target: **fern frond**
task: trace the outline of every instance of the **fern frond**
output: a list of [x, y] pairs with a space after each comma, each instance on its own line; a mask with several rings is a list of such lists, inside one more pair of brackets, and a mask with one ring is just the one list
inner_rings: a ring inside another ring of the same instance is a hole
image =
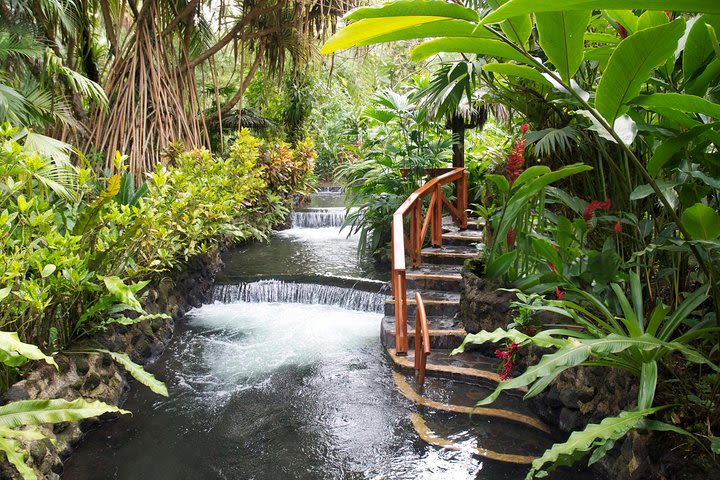
[[555, 444], [543, 453], [541, 457], [533, 461], [531, 469], [526, 476], [526, 480], [531, 480], [536, 477], [545, 476], [544, 465], [548, 463], [552, 464], [548, 472], [558, 466], [571, 464], [594, 449], [600, 452], [599, 456], [593, 453], [593, 460], [596, 461], [604, 455], [615, 442], [631, 430], [638, 427], [644, 418], [666, 407], [657, 407], [638, 411], [623, 411], [618, 416], [605, 418], [598, 424], [590, 424], [582, 431], [573, 432], [565, 443]]

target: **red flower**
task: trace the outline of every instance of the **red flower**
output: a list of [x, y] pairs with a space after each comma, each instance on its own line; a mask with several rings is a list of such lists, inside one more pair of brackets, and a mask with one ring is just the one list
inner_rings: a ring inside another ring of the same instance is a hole
[[501, 360], [498, 366], [498, 372], [501, 380], [506, 380], [512, 376], [512, 370], [514, 366], [516, 351], [518, 347], [517, 343], [513, 342], [502, 349], [497, 349], [495, 352], [496, 357]]
[[515, 235], [516, 233], [514, 228], [510, 227], [507, 234], [507, 245], [510, 246], [514, 245], [515, 239]]
[[527, 132], [529, 129], [529, 125], [527, 123], [523, 123], [521, 129], [523, 134]]
[[526, 144], [523, 138], [519, 138], [515, 143], [512, 151], [506, 163], [506, 176], [509, 182], [510, 186], [512, 186], [516, 179], [519, 177], [523, 170], [524, 160], [524, 152]]
[[556, 288], [555, 292], [558, 300], [563, 300], [565, 295], [565, 293], [557, 287]]
[[596, 210], [609, 210], [611, 206], [611, 201], [609, 197], [604, 201], [600, 201], [594, 200], [590, 202], [583, 214], [583, 218], [588, 222], [592, 220]]
[[615, 233], [619, 235], [621, 232], [621, 222], [619, 221], [617, 221], [614, 228], [615, 229]]
[[618, 32], [621, 39], [623, 39], [627, 38], [628, 34], [626, 29], [620, 24], [618, 22]]

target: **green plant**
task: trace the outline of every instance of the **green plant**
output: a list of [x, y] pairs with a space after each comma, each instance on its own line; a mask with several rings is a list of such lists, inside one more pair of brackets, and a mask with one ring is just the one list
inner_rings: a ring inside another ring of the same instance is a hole
[[[487, 175], [498, 193], [492, 219], [493, 235], [487, 272], [513, 280], [518, 288], [544, 294], [555, 289], [558, 299], [542, 307], [567, 318], [574, 329], [544, 331], [530, 338], [515, 331], [481, 332], [475, 341], [524, 341], [558, 349], [514, 380], [502, 383], [496, 394], [508, 385], [531, 384], [529, 394], [538, 394], [564, 369], [581, 363], [627, 369], [639, 376], [638, 408], [571, 435], [569, 442], [552, 448], [534, 464], [530, 477], [548, 461], [562, 463], [577, 454], [593, 450], [592, 462], [604, 454], [629, 428], [642, 427], [683, 432], [678, 428], [644, 418], [666, 408], [653, 406], [657, 384], [663, 387], [663, 404], [674, 405], [679, 398], [665, 396], [671, 389], [657, 365], [671, 366], [672, 360], [684, 355], [688, 376], [696, 376], [709, 367], [716, 370], [718, 326], [720, 319], [719, 212], [717, 95], [720, 47], [716, 33], [720, 6], [704, 0], [654, 2], [641, 0], [595, 1], [552, 1], [510, 0], [506, 2], [477, 2], [480, 11], [444, 2], [399, 1], [372, 8], [359, 8], [345, 17], [351, 23], [327, 42], [323, 51], [407, 39], [429, 39], [414, 47], [411, 58], [421, 61], [434, 55], [477, 55], [486, 62], [479, 83], [486, 88], [486, 101], [519, 113], [534, 131], [526, 136], [528, 153], [543, 162], [520, 173], [512, 156], [506, 167], [513, 175]], [[702, 385], [682, 383], [688, 396], [705, 405], [716, 405], [718, 389], [702, 394]], [[594, 175], [563, 175], [568, 159], [581, 160]], [[707, 438], [719, 427], [709, 414]], [[676, 306], [670, 316], [664, 302]], [[539, 308], [536, 301], [524, 308]], [[702, 14], [693, 19], [685, 12]], [[692, 420], [682, 426], [694, 429]]]
[[[350, 233], [360, 233], [359, 252], [379, 254], [389, 245], [392, 214], [417, 187], [424, 176], [424, 169], [443, 166], [448, 159], [451, 140], [428, 118], [426, 109], [418, 103], [418, 87], [406, 94], [387, 90], [375, 96], [366, 112], [368, 140], [351, 150], [356, 158], [337, 167], [336, 174], [344, 183], [350, 211], [344, 224], [350, 228]], [[417, 86], [422, 87], [424, 80], [417, 78]]]
[[[102, 402], [79, 399], [69, 401], [62, 399], [53, 400], [26, 400], [11, 402], [0, 407], [0, 449], [10, 463], [14, 465], [24, 480], [38, 480], [35, 472], [25, 461], [28, 452], [27, 441], [47, 440], [47, 436], [37, 427], [46, 424], [75, 421], [98, 416], [107, 413], [127, 414], [129, 412]], [[20, 341], [16, 332], [0, 331], [0, 362], [9, 367], [17, 368], [30, 360], [41, 360], [58, 368], [53, 358], [44, 354], [38, 347]]]

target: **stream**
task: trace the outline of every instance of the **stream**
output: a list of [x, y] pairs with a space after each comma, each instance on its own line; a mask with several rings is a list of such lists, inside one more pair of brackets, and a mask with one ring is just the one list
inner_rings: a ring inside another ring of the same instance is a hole
[[[274, 234], [269, 244], [251, 244], [225, 255], [226, 268], [218, 276], [211, 303], [191, 311], [185, 319], [177, 322], [174, 338], [159, 361], [148, 369], [169, 385], [170, 398], [162, 398], [135, 383], [124, 407], [133, 412], [90, 433], [66, 463], [63, 478], [71, 480], [142, 479], [164, 480], [217, 479], [523, 479], [528, 466], [491, 461], [473, 454], [469, 449], [479, 444], [492, 450], [521, 454], [540, 454], [555, 438], [516, 423], [486, 417], [438, 412], [417, 407], [398, 392], [391, 376], [392, 367], [381, 346], [379, 335], [388, 274], [368, 259], [356, 258], [357, 238], [340, 234], [335, 215], [342, 215], [331, 192], [316, 200], [322, 210], [295, 214], [293, 228]], [[452, 381], [428, 379], [427, 393], [440, 400], [472, 404], [491, 390]], [[410, 421], [411, 412], [420, 412], [433, 431], [469, 448], [461, 451], [438, 449], [420, 440]], [[509, 396], [498, 403], [525, 409], [519, 398]], [[584, 479], [592, 477], [574, 474], [563, 478]]]

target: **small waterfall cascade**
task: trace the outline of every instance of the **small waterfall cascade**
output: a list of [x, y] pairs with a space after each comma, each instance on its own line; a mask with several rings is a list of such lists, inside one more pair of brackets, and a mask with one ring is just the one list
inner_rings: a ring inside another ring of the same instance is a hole
[[285, 282], [276, 280], [262, 280], [257, 282], [223, 285], [215, 285], [212, 297], [213, 301], [224, 303], [236, 303], [240, 302], [257, 303], [263, 302], [274, 303], [293, 303], [333, 305], [352, 310], [381, 313], [383, 309], [386, 295], [380, 292], [372, 292], [336, 286], [304, 283]]
[[327, 208], [309, 208], [292, 212], [290, 219], [292, 228], [314, 228], [341, 227], [345, 221], [346, 215], [346, 209], [342, 207], [329, 207]]

